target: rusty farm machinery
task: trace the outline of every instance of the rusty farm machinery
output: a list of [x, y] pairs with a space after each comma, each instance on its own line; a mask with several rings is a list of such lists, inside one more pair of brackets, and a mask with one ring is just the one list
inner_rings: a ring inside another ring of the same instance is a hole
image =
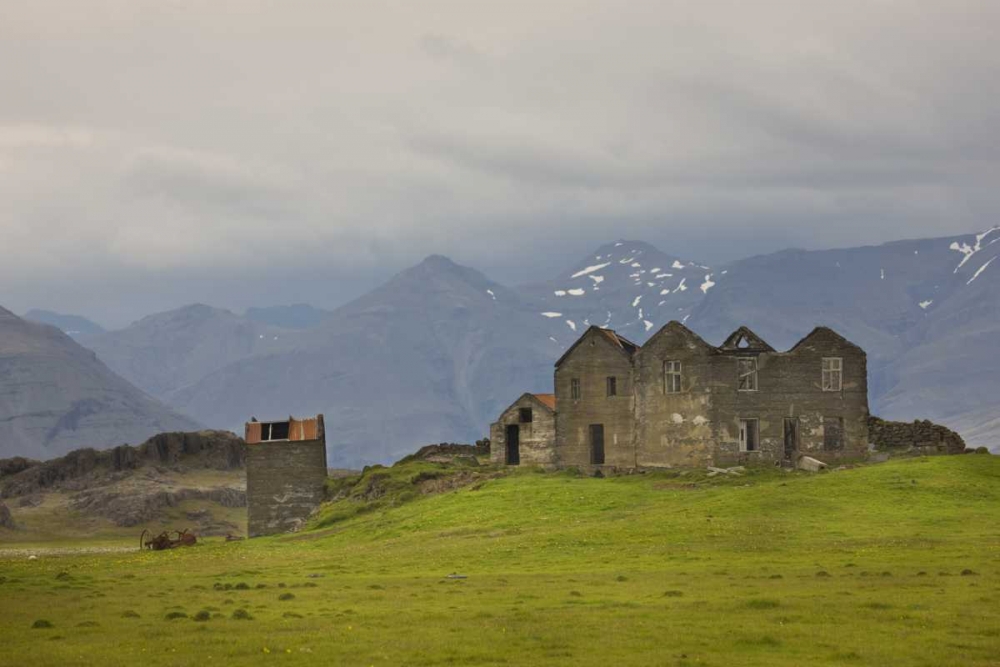
[[[140, 551], [144, 548], [156, 551], [176, 548], [181, 547], [193, 546], [197, 544], [197, 536], [186, 529], [183, 531], [171, 531], [177, 534], [177, 538], [170, 538], [170, 531], [165, 531], [154, 537], [148, 529], [144, 529], [140, 537]], [[147, 533], [151, 536], [149, 540], [145, 540]]]

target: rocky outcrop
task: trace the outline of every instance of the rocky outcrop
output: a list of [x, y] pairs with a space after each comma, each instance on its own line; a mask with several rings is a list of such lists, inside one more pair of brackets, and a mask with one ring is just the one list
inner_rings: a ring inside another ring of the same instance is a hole
[[919, 454], [960, 454], [965, 451], [966, 445], [962, 437], [957, 433], [945, 427], [928, 421], [898, 422], [884, 420], [872, 415], [868, 420], [869, 440], [877, 451], [886, 451]]
[[[0, 498], [23, 496], [56, 489], [77, 491], [120, 480], [131, 472], [144, 466], [195, 468], [208, 468], [222, 470], [242, 469], [245, 465], [245, 446], [242, 439], [227, 431], [200, 431], [189, 433], [175, 432], [156, 435], [137, 447], [125, 445], [106, 450], [82, 449], [74, 451], [63, 457], [21, 468], [20, 472], [0, 477]], [[8, 463], [17, 459], [0, 461], [0, 471], [7, 465], [12, 469], [17, 467]]]
[[476, 440], [476, 445], [444, 443], [429, 445], [422, 447], [415, 453], [400, 459], [399, 463], [404, 463], [416, 460], [423, 460], [432, 462], [449, 463], [458, 458], [469, 459], [467, 458], [483, 457], [490, 458], [490, 439]]
[[0, 459], [0, 478], [19, 473], [29, 468], [40, 464], [40, 462], [22, 457], [16, 457], [7, 459]]

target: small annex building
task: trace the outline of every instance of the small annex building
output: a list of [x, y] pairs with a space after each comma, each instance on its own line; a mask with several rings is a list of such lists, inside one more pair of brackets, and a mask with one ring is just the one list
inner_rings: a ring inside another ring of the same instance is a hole
[[290, 416], [286, 420], [263, 422], [253, 419], [245, 425], [248, 523], [248, 537], [254, 537], [286, 532], [299, 528], [323, 500], [325, 482], [327, 478], [327, 462], [324, 417], [320, 414], [313, 418], [299, 419]]
[[[866, 352], [827, 327], [818, 327], [787, 351], [779, 352], [746, 327], [740, 327], [719, 346], [711, 345], [681, 323], [672, 320], [640, 347], [611, 330], [591, 325], [554, 365], [554, 438], [547, 426], [530, 430], [531, 445], [525, 446], [525, 428], [517, 412], [536, 404], [527, 393], [505, 411], [491, 429], [495, 462], [624, 469], [681, 466], [794, 463], [804, 454], [828, 461], [863, 457], [868, 453], [869, 419]], [[511, 457], [510, 434], [517, 438], [519, 450]]]
[[539, 394], [525, 393], [503, 412], [490, 428], [491, 460], [499, 464], [515, 465], [522, 464], [552, 465], [556, 463], [552, 444], [555, 438], [555, 421], [556, 399], [555, 394]]

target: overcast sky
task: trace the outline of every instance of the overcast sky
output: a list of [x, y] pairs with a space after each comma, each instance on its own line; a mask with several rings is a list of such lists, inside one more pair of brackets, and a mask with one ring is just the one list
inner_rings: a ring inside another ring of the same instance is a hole
[[429, 253], [443, 253], [507, 283], [550, 276], [601, 243], [620, 237], [644, 239], [673, 254], [713, 263], [786, 247], [854, 246], [901, 238], [944, 236], [987, 228], [1000, 218], [1000, 3], [993, 0], [682, 1], [330, 1], [35, 0], [0, 3], [0, 304], [21, 313], [32, 306], [81, 313], [115, 327], [147, 313], [196, 301], [232, 308], [303, 301], [334, 307]]

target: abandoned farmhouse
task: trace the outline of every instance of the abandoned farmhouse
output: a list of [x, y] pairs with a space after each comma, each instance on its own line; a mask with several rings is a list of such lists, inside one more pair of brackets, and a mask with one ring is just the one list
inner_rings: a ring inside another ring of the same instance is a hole
[[591, 326], [555, 364], [554, 394], [524, 394], [491, 425], [492, 460], [511, 465], [525, 463], [563, 467], [651, 468], [673, 466], [732, 465], [742, 463], [793, 463], [802, 455], [817, 456], [825, 461], [866, 456], [869, 441], [866, 352], [830, 329], [819, 326], [786, 352], [778, 352], [747, 328], [741, 327], [716, 348], [677, 321], [666, 324], [641, 348], [611, 330]]

